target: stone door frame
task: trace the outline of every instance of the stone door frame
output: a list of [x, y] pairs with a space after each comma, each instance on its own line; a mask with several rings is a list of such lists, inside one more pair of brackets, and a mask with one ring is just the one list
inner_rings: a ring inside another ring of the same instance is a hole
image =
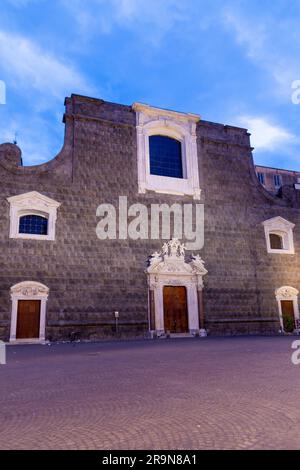
[[[46, 313], [46, 304], [48, 299], [49, 289], [48, 287], [40, 283], [33, 281], [25, 281], [15, 285], [11, 287], [11, 299], [12, 303], [11, 318], [10, 337], [9, 341], [19, 343], [30, 342], [45, 343]], [[17, 325], [18, 309], [18, 304], [19, 300], [40, 300], [40, 319], [39, 338], [25, 339], [17, 339], [16, 336]]]
[[199, 255], [192, 256], [188, 263], [185, 258], [185, 247], [177, 239], [173, 239], [164, 245], [161, 253], [156, 252], [149, 258], [149, 266], [146, 271], [148, 279], [149, 299], [149, 330], [152, 336], [162, 336], [166, 334], [164, 323], [164, 305], [163, 290], [164, 286], [185, 286], [187, 295], [188, 325], [190, 335], [199, 335], [204, 328], [203, 320], [204, 316], [202, 299], [203, 281], [203, 276], [208, 273], [202, 260]]
[[299, 291], [296, 289], [292, 287], [288, 286], [282, 286], [282, 287], [276, 290], [275, 293], [276, 299], [278, 303], [279, 318], [282, 332], [284, 332], [282, 309], [281, 301], [288, 300], [292, 301], [293, 302], [295, 323], [296, 323], [295, 329], [299, 329], [296, 324], [299, 324], [300, 317], [299, 312], [299, 304], [298, 299]]
[[164, 307], [163, 288], [166, 286], [182, 286], [186, 288], [187, 300], [187, 304], [188, 326], [190, 334], [199, 334], [200, 325], [199, 324], [198, 295], [197, 297], [197, 284], [188, 278], [171, 275], [167, 277], [161, 276], [154, 288], [155, 316], [155, 333], [160, 336], [166, 333], [164, 326]]

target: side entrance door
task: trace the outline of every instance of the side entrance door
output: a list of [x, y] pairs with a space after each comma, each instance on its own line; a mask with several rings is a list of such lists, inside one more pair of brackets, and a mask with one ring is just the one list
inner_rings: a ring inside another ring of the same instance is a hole
[[16, 337], [18, 339], [28, 339], [39, 338], [40, 322], [40, 308], [41, 300], [18, 300], [17, 326]]
[[290, 333], [295, 329], [294, 305], [294, 304], [292, 300], [282, 300], [281, 303], [282, 314], [283, 322], [283, 328], [285, 332]]
[[188, 332], [188, 320], [187, 301], [187, 297], [186, 288], [183, 286], [165, 286], [163, 290], [164, 306], [164, 327], [165, 331], [169, 331], [172, 333], [181, 333]]

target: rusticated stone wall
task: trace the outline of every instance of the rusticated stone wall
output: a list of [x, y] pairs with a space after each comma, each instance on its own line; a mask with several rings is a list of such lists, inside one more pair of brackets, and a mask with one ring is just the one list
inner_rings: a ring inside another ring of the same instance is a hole
[[[164, 240], [98, 240], [95, 230], [97, 225], [96, 208], [100, 203], [111, 203], [117, 206], [119, 196], [128, 196], [128, 204], [140, 202], [150, 207], [150, 203], [197, 203], [190, 198], [149, 192], [138, 195], [135, 114], [131, 107], [74, 95], [66, 99], [66, 112], [64, 117], [66, 128], [64, 145], [58, 156], [50, 162], [34, 167], [20, 167], [20, 151], [14, 144], [0, 144], [0, 338], [7, 340], [9, 336], [11, 310], [10, 289], [16, 283], [27, 280], [38, 281], [49, 287], [50, 291], [47, 304], [46, 337], [51, 340], [66, 339], [77, 333], [80, 338], [91, 339], [115, 336], [114, 311], [119, 311], [119, 331], [122, 336], [144, 335], [148, 328], [148, 296], [145, 270], [147, 257], [156, 250], [160, 250]], [[205, 281], [204, 299], [206, 326], [211, 334], [260, 333], [276, 333], [279, 329], [278, 306], [275, 297], [275, 289], [287, 284], [300, 290], [300, 191], [288, 188], [281, 198], [269, 195], [257, 181], [253, 164], [249, 136], [246, 130], [200, 120], [197, 129], [199, 172], [202, 200], [205, 205], [205, 244], [200, 253], [208, 272]], [[9, 239], [9, 204], [6, 198], [34, 190], [61, 202], [58, 212], [55, 241]], [[271, 255], [267, 253], [262, 221], [277, 216], [281, 216], [294, 223], [295, 255]]]

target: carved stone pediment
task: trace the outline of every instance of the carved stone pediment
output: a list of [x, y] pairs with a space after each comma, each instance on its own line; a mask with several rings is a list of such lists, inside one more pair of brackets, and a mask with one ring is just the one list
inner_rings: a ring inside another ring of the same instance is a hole
[[276, 290], [275, 294], [278, 299], [292, 299], [298, 296], [299, 292], [298, 290], [292, 287], [288, 286], [284, 286]]
[[167, 277], [167, 276], [189, 278], [193, 278], [194, 282], [202, 283], [202, 276], [206, 275], [208, 270], [204, 267], [204, 263], [199, 254], [193, 255], [189, 261], [186, 260], [185, 253], [185, 246], [178, 239], [174, 238], [163, 245], [161, 252], [156, 252], [151, 255], [149, 259], [149, 265], [146, 271], [151, 279], [151, 283], [160, 276]]
[[41, 296], [47, 296], [49, 292], [49, 288], [46, 286], [40, 283], [32, 281], [24, 281], [11, 287], [11, 295], [18, 295], [30, 298]]
[[278, 216], [267, 220], [263, 222], [263, 225], [269, 229], [270, 230], [283, 230], [293, 229], [295, 226], [295, 224], [287, 220], [280, 216]]
[[51, 207], [58, 208], [60, 205], [60, 203], [36, 191], [30, 192], [7, 198], [10, 204], [23, 208], [23, 207], [30, 208], [38, 208], [44, 210], [48, 208], [53, 208]]
[[186, 275], [187, 274], [192, 274], [192, 270], [191, 266], [183, 261], [179, 260], [175, 263], [174, 260], [166, 260], [168, 261], [163, 261], [157, 265], [156, 266], [153, 270], [152, 272], [158, 273], [161, 274], [167, 273], [168, 274], [172, 273], [176, 274], [181, 273]]

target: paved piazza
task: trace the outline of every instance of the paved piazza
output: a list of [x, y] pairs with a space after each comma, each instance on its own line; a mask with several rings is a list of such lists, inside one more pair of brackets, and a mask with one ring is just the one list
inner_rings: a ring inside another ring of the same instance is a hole
[[296, 366], [291, 363], [291, 344], [295, 337], [237, 337], [233, 338], [182, 339], [147, 341], [110, 342], [77, 344], [59, 344], [40, 346], [8, 346], [8, 364], [0, 367], [0, 410], [1, 416], [0, 449], [251, 449], [300, 449], [300, 365]]

